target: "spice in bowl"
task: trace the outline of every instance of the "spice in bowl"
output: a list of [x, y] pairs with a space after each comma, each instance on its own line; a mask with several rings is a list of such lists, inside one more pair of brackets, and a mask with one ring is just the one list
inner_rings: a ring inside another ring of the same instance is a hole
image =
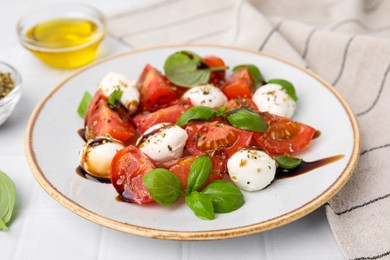
[[9, 94], [13, 89], [15, 85], [15, 84], [12, 78], [11, 79], [11, 74], [8, 72], [4, 72], [0, 71], [0, 99], [3, 98]]
[[97, 48], [105, 36], [105, 23], [104, 16], [97, 10], [90, 6], [79, 4], [61, 4], [59, 5], [50, 5], [29, 14], [20, 19], [17, 27], [21, 43], [36, 56], [43, 61], [52, 66], [62, 68], [74, 68], [82, 66], [94, 60], [97, 52]]
[[8, 64], [4, 63], [5, 62], [0, 62], [0, 126], [4, 123], [11, 114], [20, 98], [22, 93], [22, 81], [20, 73], [14, 68]]

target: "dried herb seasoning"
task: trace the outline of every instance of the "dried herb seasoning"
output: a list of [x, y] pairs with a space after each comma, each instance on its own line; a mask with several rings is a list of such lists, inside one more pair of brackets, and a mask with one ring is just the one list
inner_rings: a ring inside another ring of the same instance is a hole
[[11, 79], [11, 74], [8, 72], [1, 72], [0, 70], [0, 99], [3, 98], [9, 94], [13, 89], [15, 85], [15, 84], [12, 78]]

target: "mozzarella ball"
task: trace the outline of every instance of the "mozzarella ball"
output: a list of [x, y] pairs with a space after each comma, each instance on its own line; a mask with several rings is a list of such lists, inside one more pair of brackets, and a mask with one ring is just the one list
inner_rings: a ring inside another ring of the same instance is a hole
[[203, 85], [194, 87], [190, 89], [186, 92], [183, 95], [184, 98], [189, 98], [193, 106], [205, 106], [215, 108], [220, 106], [224, 104], [229, 100], [227, 98], [224, 94], [220, 89], [210, 84], [206, 84], [208, 85]]
[[121, 142], [108, 137], [103, 137], [88, 141], [84, 146], [80, 154], [80, 165], [86, 172], [95, 177], [109, 179], [110, 177], [110, 165], [113, 158], [117, 152], [124, 147], [124, 144]]
[[113, 72], [109, 72], [103, 79], [99, 84], [99, 88], [103, 93], [107, 97], [111, 95], [115, 90], [122, 90], [122, 95], [120, 101], [123, 106], [127, 108], [130, 114], [134, 113], [137, 109], [140, 99], [140, 94], [138, 90], [135, 86], [135, 81], [132, 81], [125, 76], [121, 74]]
[[252, 98], [252, 99], [258, 107], [259, 111], [264, 112], [268, 112], [280, 116], [290, 118], [293, 116], [296, 106], [296, 102], [290, 97], [285, 89], [281, 86], [277, 84], [267, 84], [262, 86], [256, 90]]
[[255, 191], [263, 189], [271, 183], [275, 176], [277, 166], [275, 161], [270, 155], [263, 151], [252, 149], [241, 149], [236, 152], [233, 156], [228, 159], [227, 165], [228, 173], [231, 179], [236, 186], [240, 189], [248, 191]]
[[181, 157], [188, 137], [187, 132], [179, 126], [169, 123], [161, 123], [155, 125], [150, 128], [139, 138], [137, 142], [137, 146], [141, 151], [147, 155], [153, 160], [157, 162], [164, 162]]
[[128, 110], [129, 114], [133, 114], [137, 109], [139, 104], [140, 98], [140, 94], [138, 90], [134, 87], [130, 87], [123, 91], [120, 101], [124, 107], [126, 107]]

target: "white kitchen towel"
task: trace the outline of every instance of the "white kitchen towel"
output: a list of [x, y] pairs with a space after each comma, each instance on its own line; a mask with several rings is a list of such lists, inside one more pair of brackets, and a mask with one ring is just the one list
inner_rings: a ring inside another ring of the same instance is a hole
[[205, 43], [237, 46], [260, 50], [282, 56], [310, 69], [329, 81], [345, 98], [351, 106], [359, 121], [362, 140], [362, 150], [358, 167], [350, 180], [340, 192], [326, 204], [326, 212], [333, 233], [347, 259], [381, 259], [390, 258], [390, 162], [390, 80], [390, 0], [298, 0], [294, 1], [284, 0], [213, 0], [159, 0], [147, 5], [108, 16], [108, 26], [110, 34], [132, 48], [140, 48], [155, 45], [185, 43]]

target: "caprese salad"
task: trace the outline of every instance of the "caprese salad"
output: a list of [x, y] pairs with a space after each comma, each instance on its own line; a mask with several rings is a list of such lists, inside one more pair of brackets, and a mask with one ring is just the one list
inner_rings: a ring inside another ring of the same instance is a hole
[[110, 72], [100, 81], [98, 89], [93, 97], [87, 93], [83, 97], [78, 110], [80, 116], [84, 118], [84, 135], [86, 142], [80, 153], [80, 165], [86, 173], [97, 178], [109, 180], [123, 201], [143, 204], [155, 201], [162, 205], [171, 205], [184, 195], [187, 204], [199, 218], [214, 219], [214, 213], [226, 213], [237, 209], [245, 203], [242, 191], [256, 191], [266, 188], [274, 179], [277, 168], [290, 169], [299, 166], [300, 159], [291, 157], [291, 154], [308, 146], [316, 131], [313, 127], [292, 120], [298, 99], [293, 84], [286, 80], [280, 79], [265, 80], [257, 66], [250, 64], [244, 64], [233, 67], [233, 72], [226, 78], [226, 73], [229, 69], [221, 58], [214, 56], [201, 57], [190, 51], [179, 51], [169, 56], [164, 65], [164, 74], [147, 63], [138, 79], [134, 81], [119, 73]]

